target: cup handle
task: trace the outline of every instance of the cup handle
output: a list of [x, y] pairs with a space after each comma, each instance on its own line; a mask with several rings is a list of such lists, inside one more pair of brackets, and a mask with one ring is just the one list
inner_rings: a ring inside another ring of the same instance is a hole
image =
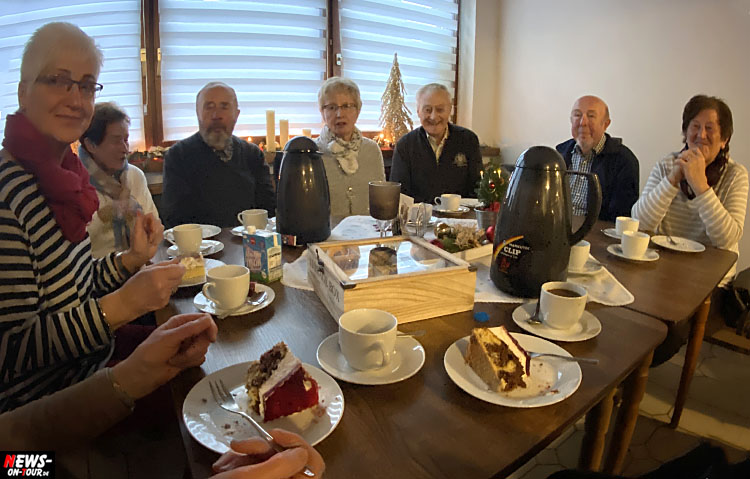
[[435, 197], [434, 199], [434, 203], [438, 205], [442, 205], [441, 202], [441, 198], [439, 197]]
[[209, 290], [211, 288], [216, 286], [216, 284], [212, 282], [206, 282], [203, 286], [202, 291], [203, 295], [209, 300], [215, 304], [218, 308], [218, 305], [215, 299], [210, 295]]
[[240, 224], [244, 225], [243, 221], [242, 220], [242, 216], [241, 218], [242, 213], [238, 213], [237, 215], [237, 219]]
[[392, 352], [386, 350], [383, 341], [378, 341], [374, 344], [378, 346], [382, 354], [382, 359], [381, 363], [379, 367], [383, 367], [389, 364], [391, 360]]

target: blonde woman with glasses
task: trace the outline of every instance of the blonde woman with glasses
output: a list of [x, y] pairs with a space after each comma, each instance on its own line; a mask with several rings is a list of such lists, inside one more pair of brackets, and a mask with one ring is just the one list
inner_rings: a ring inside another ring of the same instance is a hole
[[331, 206], [331, 215], [338, 218], [353, 215], [369, 215], [369, 199], [368, 182], [373, 181], [381, 181], [385, 179], [385, 175], [382, 154], [378, 145], [372, 140], [363, 136], [360, 130], [355, 125], [361, 110], [362, 103], [358, 86], [351, 80], [338, 77], [331, 77], [323, 83], [318, 94], [319, 106], [324, 126], [316, 142], [322, 154], [328, 182]]

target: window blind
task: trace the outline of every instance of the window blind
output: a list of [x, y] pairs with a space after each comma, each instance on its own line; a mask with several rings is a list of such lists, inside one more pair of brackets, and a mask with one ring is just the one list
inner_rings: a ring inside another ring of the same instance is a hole
[[233, 133], [238, 136], [265, 135], [265, 110], [275, 109], [278, 135], [278, 119], [289, 119], [290, 134], [300, 134], [303, 127], [319, 131], [321, 120], [317, 105], [317, 93], [326, 71], [326, 0], [223, 1], [160, 0], [159, 8], [160, 24], [162, 108], [165, 140], [179, 140], [196, 132], [198, 128], [195, 105], [197, 92], [209, 81], [223, 81], [235, 89], [241, 112]]
[[411, 111], [415, 126], [419, 125], [416, 109], [415, 93], [420, 86], [434, 81], [446, 85], [455, 97], [455, 91], [457, 50], [458, 10], [457, 0], [341, 0], [340, 17], [341, 29], [342, 75], [353, 80], [359, 85], [363, 101], [363, 108], [357, 124], [363, 130], [381, 130], [379, 122], [381, 100], [392, 65], [394, 53], [398, 53], [398, 60], [406, 91], [406, 104]]
[[130, 136], [130, 146], [132, 150], [142, 148], [145, 144], [143, 130], [140, 57], [140, 0], [120, 0], [72, 1], [63, 6], [57, 0], [37, 0], [33, 1], [2, 2], [3, 14], [0, 18], [0, 128], [4, 129], [5, 117], [18, 109], [17, 88], [20, 77], [20, 64], [24, 46], [31, 35], [38, 27], [53, 21], [62, 21], [75, 24], [94, 39], [104, 55], [104, 61], [98, 81], [105, 87], [97, 97], [96, 101], [113, 101], [119, 104], [131, 117]]

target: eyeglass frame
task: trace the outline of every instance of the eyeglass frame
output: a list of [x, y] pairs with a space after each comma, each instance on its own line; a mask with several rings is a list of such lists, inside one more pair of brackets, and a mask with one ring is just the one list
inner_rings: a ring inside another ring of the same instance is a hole
[[[53, 74], [49, 75], [45, 75], [37, 77], [36, 82], [55, 87], [59, 85], [62, 86], [68, 85], [64, 88], [66, 92], [71, 92], [74, 84], [78, 86], [79, 93], [88, 97], [93, 98], [103, 90], [103, 85], [99, 83], [83, 79], [77, 81], [63, 75], [57, 74]], [[93, 92], [89, 93], [83, 87], [89, 85], [93, 85]]]
[[342, 105], [332, 104], [327, 104], [322, 106], [322, 110], [330, 114], [335, 114], [340, 110], [344, 112], [350, 112], [360, 109], [356, 103], [346, 103]]

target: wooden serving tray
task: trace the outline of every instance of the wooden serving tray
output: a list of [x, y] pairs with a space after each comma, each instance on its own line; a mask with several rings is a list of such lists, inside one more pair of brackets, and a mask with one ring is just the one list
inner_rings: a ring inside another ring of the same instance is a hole
[[373, 308], [385, 310], [395, 315], [400, 324], [473, 309], [476, 277], [476, 267], [420, 238], [403, 236], [380, 239], [374, 238], [359, 240], [326, 242], [309, 245], [308, 266], [308, 277], [316, 293], [334, 318], [338, 319], [343, 312], [361, 308]]

